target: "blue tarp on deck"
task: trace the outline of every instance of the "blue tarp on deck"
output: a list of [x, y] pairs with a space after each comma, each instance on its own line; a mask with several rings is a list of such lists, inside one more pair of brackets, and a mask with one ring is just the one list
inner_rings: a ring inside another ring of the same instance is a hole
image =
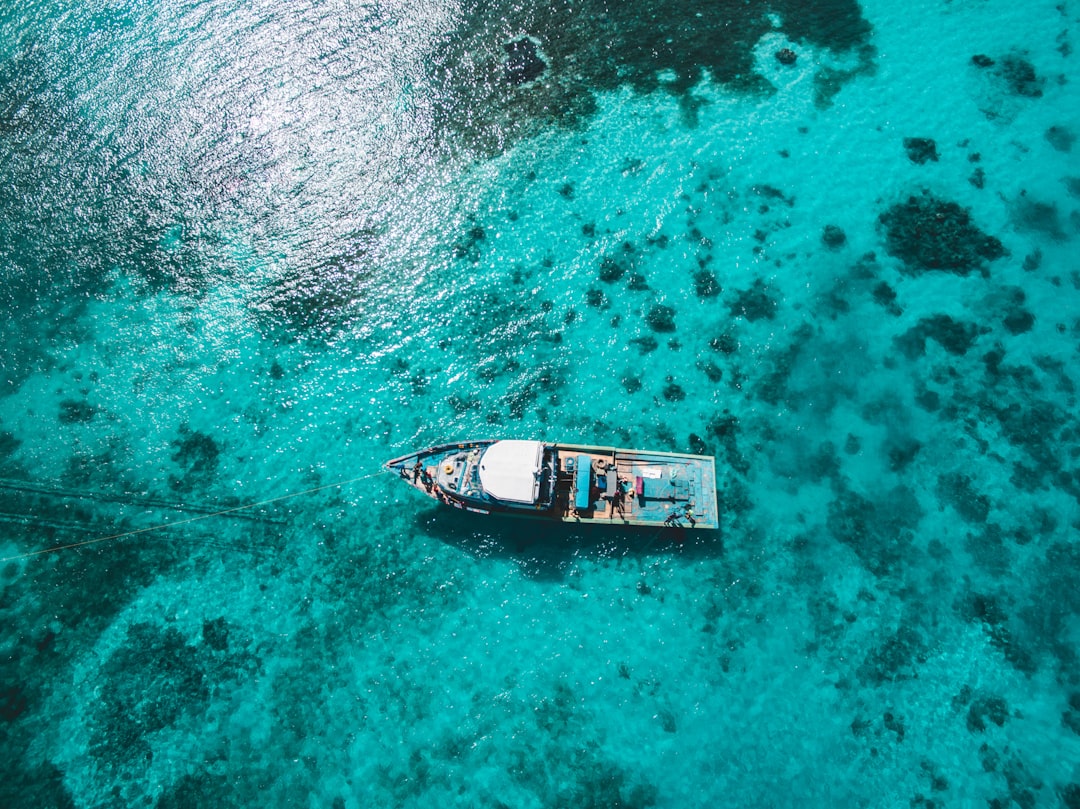
[[575, 469], [575, 505], [578, 510], [587, 510], [590, 506], [591, 459], [587, 455], [579, 455], [576, 460]]

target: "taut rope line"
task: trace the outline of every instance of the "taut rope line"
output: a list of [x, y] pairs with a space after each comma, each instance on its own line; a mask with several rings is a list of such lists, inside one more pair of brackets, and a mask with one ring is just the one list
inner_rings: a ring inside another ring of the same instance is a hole
[[343, 481], [336, 482], [251, 503], [179, 520], [175, 522], [164, 523], [111, 535], [0, 558], [1, 563], [99, 543], [203, 520], [300, 496], [315, 493], [323, 490], [348, 485], [381, 474], [387, 470], [376, 472]]

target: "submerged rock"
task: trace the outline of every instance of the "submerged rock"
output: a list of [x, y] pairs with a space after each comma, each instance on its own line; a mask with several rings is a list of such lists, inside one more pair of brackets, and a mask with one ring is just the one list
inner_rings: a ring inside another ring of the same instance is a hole
[[974, 54], [971, 60], [973, 64], [980, 68], [985, 68], [993, 66], [996, 62], [990, 57], [983, 54]]
[[791, 48], [782, 48], [776, 52], [775, 57], [780, 64], [789, 66], [795, 64], [797, 60], [797, 55]]

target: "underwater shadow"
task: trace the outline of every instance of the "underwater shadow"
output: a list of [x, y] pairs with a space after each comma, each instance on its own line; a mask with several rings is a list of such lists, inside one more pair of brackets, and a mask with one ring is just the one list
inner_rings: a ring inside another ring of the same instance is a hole
[[690, 560], [719, 557], [724, 551], [721, 532], [717, 530], [692, 530], [673, 527], [611, 526], [533, 521], [498, 515], [477, 515], [439, 506], [419, 510], [412, 519], [418, 531], [481, 559], [494, 557], [515, 561], [529, 578], [561, 581], [571, 569], [576, 559], [640, 559], [671, 554]]

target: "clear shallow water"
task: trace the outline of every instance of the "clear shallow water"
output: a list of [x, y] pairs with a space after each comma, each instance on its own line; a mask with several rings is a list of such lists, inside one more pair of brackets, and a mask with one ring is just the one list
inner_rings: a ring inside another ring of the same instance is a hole
[[[1077, 90], [1073, 80], [1075, 8], [988, 3], [832, 5], [820, 14], [779, 3], [724, 16], [673, 5], [539, 10], [443, 5], [36, 5], [2, 12], [0, 215], [4, 308], [0, 434], [3, 792], [6, 805], [718, 805], [1076, 805], [1080, 791], [1076, 409]], [[713, 451], [721, 467], [724, 528], [713, 536], [551, 534], [440, 513], [381, 475], [243, 512], [47, 555], [19, 555], [366, 476], [386, 457], [442, 439], [493, 434]], [[550, 64], [532, 84], [507, 59], [524, 34]]]

